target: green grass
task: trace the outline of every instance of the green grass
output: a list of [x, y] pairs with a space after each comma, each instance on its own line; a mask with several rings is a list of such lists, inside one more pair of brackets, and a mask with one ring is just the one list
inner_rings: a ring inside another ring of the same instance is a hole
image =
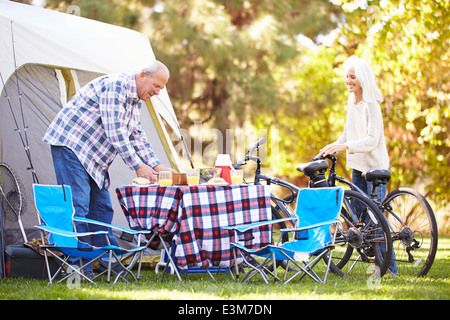
[[166, 275], [162, 278], [151, 269], [143, 270], [141, 281], [127, 284], [122, 282], [114, 285], [101, 281], [94, 285], [82, 282], [79, 289], [69, 289], [66, 283], [47, 285], [47, 280], [17, 279], [0, 279], [0, 300], [88, 300], [92, 299], [137, 300], [242, 300], [448, 300], [450, 296], [450, 280], [448, 272], [450, 265], [450, 238], [441, 237], [435, 261], [430, 271], [426, 277], [385, 276], [381, 280], [380, 288], [370, 288], [367, 284], [368, 275], [343, 279], [330, 274], [325, 285], [315, 283], [310, 279], [305, 279], [301, 282], [297, 281], [283, 285], [276, 283], [265, 284], [260, 277], [247, 283], [238, 283], [231, 279], [229, 275], [216, 275], [214, 282], [207, 274], [184, 275], [182, 283], [173, 275]]

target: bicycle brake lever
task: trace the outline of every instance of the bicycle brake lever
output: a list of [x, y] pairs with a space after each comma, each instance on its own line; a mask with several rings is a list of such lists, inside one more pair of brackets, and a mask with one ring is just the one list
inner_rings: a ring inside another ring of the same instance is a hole
[[316, 161], [320, 160], [325, 159], [325, 156], [324, 158], [320, 152], [319, 154], [314, 157], [313, 157], [312, 161]]
[[240, 161], [234, 165], [234, 169], [236, 170], [240, 169], [243, 164], [244, 163], [241, 163]]
[[237, 170], [241, 168], [241, 166], [246, 164], [246, 161], [248, 161], [248, 156], [246, 156], [240, 160], [234, 165], [234, 169]]

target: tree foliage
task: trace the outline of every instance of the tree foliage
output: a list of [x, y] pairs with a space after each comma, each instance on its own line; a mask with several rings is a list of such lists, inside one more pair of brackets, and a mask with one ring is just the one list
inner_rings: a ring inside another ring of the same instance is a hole
[[370, 61], [376, 73], [384, 97], [383, 110], [385, 118], [386, 135], [395, 185], [411, 186], [418, 182], [425, 184], [427, 195], [444, 205], [448, 202], [450, 163], [449, 115], [450, 109], [450, 2], [446, 0], [427, 1], [415, 0], [409, 1], [391, 0], [389, 1], [370, 1], [371, 6], [365, 6], [354, 9], [354, 1], [342, 1], [341, 5], [346, 13], [347, 21], [339, 27], [341, 34], [340, 43], [348, 54], [355, 54], [363, 57]]
[[[268, 165], [279, 175], [292, 178], [299, 177], [294, 168], [297, 163], [308, 161], [326, 144], [335, 140], [343, 130], [347, 94], [341, 69], [342, 63], [349, 55], [358, 55], [369, 61], [375, 72], [384, 100], [382, 107], [394, 186], [413, 186], [418, 182], [425, 184], [428, 196], [442, 205], [448, 204], [449, 176], [449, 161], [450, 41], [450, 16], [448, 0], [425, 1], [421, 0], [357, 0], [164, 0], [111, 0], [46, 0], [47, 7], [67, 12], [69, 4], [79, 6], [82, 16], [135, 29], [147, 34], [157, 57], [170, 67], [171, 73], [168, 90], [182, 128], [188, 129], [196, 120], [223, 132], [227, 129], [241, 127], [274, 130], [278, 133], [278, 150], [272, 150]], [[320, 35], [337, 34], [334, 44], [328, 47], [319, 44]], [[301, 44], [301, 35], [310, 38], [317, 47], [308, 48]], [[342, 156], [340, 165], [344, 170], [345, 160]]]
[[276, 76], [286, 67], [290, 70], [293, 60], [304, 53], [295, 36], [303, 29], [310, 36], [314, 38], [321, 32], [327, 32], [333, 28], [334, 24], [327, 16], [336, 11], [336, 7], [327, 1], [272, 1], [268, 0], [260, 1], [191, 0], [181, 3], [175, 0], [161, 2], [162, 7], [160, 12], [153, 12], [150, 19], [153, 32], [152, 42], [157, 55], [171, 64], [175, 80], [169, 84], [171, 96], [180, 111], [180, 119], [183, 124], [188, 124], [194, 120], [208, 122], [212, 127], [222, 130], [242, 125], [249, 115], [253, 115], [257, 112], [268, 112], [276, 108], [282, 98], [285, 78]]

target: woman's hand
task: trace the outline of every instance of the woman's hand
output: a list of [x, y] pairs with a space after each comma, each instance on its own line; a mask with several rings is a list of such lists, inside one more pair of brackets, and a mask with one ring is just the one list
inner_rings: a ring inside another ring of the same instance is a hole
[[330, 144], [326, 146], [320, 151], [320, 153], [323, 157], [324, 156], [331, 154], [340, 153], [338, 152], [344, 151], [348, 149], [348, 146], [345, 144]]

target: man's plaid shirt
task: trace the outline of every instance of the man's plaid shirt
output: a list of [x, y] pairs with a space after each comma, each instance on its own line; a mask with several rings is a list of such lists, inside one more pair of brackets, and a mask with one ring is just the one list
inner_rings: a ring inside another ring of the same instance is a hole
[[140, 121], [140, 115], [141, 101], [138, 96], [134, 75], [121, 73], [104, 76], [95, 79], [82, 88], [57, 115], [45, 133], [43, 141], [52, 145], [68, 147], [76, 154], [81, 163], [100, 188], [108, 188], [110, 183], [107, 170], [118, 153], [130, 168], [136, 170], [144, 163], [152, 167], [160, 163], [155, 156], [151, 145], [148, 141]]

